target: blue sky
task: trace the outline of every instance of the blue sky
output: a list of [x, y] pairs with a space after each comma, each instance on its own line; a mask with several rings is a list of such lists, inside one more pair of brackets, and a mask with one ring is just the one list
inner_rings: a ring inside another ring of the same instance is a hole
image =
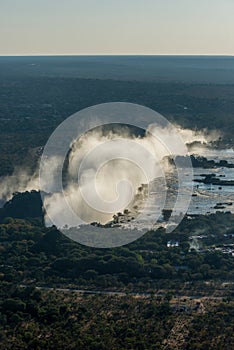
[[55, 54], [195, 54], [234, 55], [234, 0], [107, 0], [0, 0], [0, 55]]

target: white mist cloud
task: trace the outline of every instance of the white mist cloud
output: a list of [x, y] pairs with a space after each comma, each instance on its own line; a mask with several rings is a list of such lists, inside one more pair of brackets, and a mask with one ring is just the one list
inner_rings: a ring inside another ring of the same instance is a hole
[[[210, 141], [213, 136], [217, 138], [218, 134], [213, 133], [212, 136], [205, 133], [179, 128], [179, 135], [169, 127], [166, 128], [150, 125], [144, 137], [137, 137], [129, 134], [127, 129], [121, 128], [120, 133], [104, 132], [100, 128], [87, 133], [73, 143], [69, 154], [63, 193], [56, 191], [55, 179], [58, 165], [62, 160], [57, 156], [42, 160], [47, 164], [44, 168], [47, 175], [43, 177], [41, 185], [44, 191], [54, 185], [54, 193], [45, 197], [44, 205], [50, 217], [46, 216], [46, 221], [49, 226], [53, 218], [57, 218], [56, 224], [60, 227], [67, 225], [77, 225], [77, 221], [69, 210], [78, 215], [85, 222], [97, 221], [103, 223], [109, 221], [115, 213], [134, 206], [134, 199], [140, 186], [153, 180], [158, 177], [163, 177], [166, 170], [166, 163], [162, 162], [164, 156], [179, 155], [186, 155], [187, 151], [183, 143], [191, 143], [195, 141], [206, 143]], [[11, 198], [12, 194], [17, 191], [21, 192], [33, 190], [39, 190], [39, 169], [31, 176], [26, 170], [16, 169], [13, 175], [1, 178], [0, 183], [0, 198], [5, 201]], [[121, 142], [120, 140], [128, 140], [127, 144]], [[119, 153], [121, 159], [116, 159]], [[178, 142], [178, 138], [184, 141]]]

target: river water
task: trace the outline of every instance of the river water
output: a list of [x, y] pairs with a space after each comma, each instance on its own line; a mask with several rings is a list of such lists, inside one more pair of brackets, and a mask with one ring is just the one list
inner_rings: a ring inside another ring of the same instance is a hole
[[[189, 215], [208, 214], [219, 212], [226, 212], [228, 211], [234, 213], [234, 186], [213, 185], [200, 183], [193, 181], [195, 179], [200, 179], [204, 178], [203, 174], [216, 174], [216, 177], [222, 180], [234, 180], [234, 168], [218, 167], [209, 169], [199, 168], [193, 168], [193, 176], [192, 181], [188, 180], [190, 172], [190, 170], [185, 168], [182, 169], [182, 175], [183, 189], [179, 196], [181, 196], [180, 204], [174, 212], [174, 215], [187, 214]], [[150, 229], [153, 227], [157, 227], [163, 222], [163, 218], [161, 214], [162, 209], [173, 209], [176, 200], [178, 196], [178, 187], [175, 173], [172, 172], [167, 175], [167, 184], [163, 186], [163, 182], [157, 181], [151, 186], [151, 190], [149, 194], [149, 199], [147, 204], [142, 211], [141, 214], [132, 221], [121, 224], [121, 227], [135, 229]], [[229, 163], [234, 163], [234, 149], [215, 150], [207, 149], [202, 151], [202, 155], [209, 160], [215, 160], [215, 162], [219, 162], [221, 160], [225, 160]], [[186, 209], [186, 213], [184, 204], [188, 197], [190, 198], [190, 203]], [[163, 207], [162, 207], [166, 193], [167, 193], [166, 200]], [[198, 153], [195, 155], [201, 155]], [[193, 189], [191, 194], [191, 188]]]

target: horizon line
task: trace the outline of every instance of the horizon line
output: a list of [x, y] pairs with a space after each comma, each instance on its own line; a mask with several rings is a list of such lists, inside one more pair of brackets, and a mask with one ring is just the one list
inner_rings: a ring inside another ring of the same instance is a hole
[[115, 53], [111, 54], [107, 53], [99, 54], [92, 53], [76, 54], [77, 53], [71, 54], [66, 53], [62, 54], [58, 54], [54, 53], [55, 54], [48, 54], [44, 53], [42, 54], [0, 54], [0, 57], [67, 57], [76, 56], [80, 57], [93, 56], [93, 57], [100, 56], [122, 56], [150, 56], [148, 57], [157, 56], [161, 56], [176, 57], [174, 56], [181, 57], [234, 57], [234, 54], [153, 54], [133, 53], [125, 54], [119, 53]]

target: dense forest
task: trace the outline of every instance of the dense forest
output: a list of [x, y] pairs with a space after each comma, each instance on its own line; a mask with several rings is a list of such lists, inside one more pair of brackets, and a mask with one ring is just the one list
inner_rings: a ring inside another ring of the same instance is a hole
[[[149, 232], [138, 240], [126, 246], [113, 249], [92, 249], [76, 243], [60, 233], [56, 227], [45, 227], [40, 192], [15, 193], [10, 201], [6, 202], [0, 211], [0, 349], [65, 349], [110, 350], [121, 349], [148, 350], [173, 349], [202, 350], [233, 350], [234, 338], [233, 301], [234, 261], [230, 249], [234, 243], [234, 215], [229, 212], [208, 215], [186, 216], [173, 233], [167, 233], [163, 227]], [[11, 174], [20, 165], [32, 173], [39, 160], [43, 147], [54, 128], [70, 115], [88, 106], [100, 103], [118, 101], [138, 103], [154, 109], [184, 128], [218, 130], [222, 133], [218, 144], [226, 147], [233, 146], [233, 135], [234, 85], [196, 84], [170, 82], [128, 81], [38, 76], [24, 77], [4, 74], [0, 84], [0, 176]], [[207, 159], [200, 159], [206, 168]]]
[[[231, 349], [233, 342], [233, 297], [234, 261], [232, 256], [212, 249], [213, 245], [233, 244], [233, 233], [234, 215], [227, 213], [218, 213], [208, 216], [186, 217], [174, 233], [166, 233], [163, 228], [149, 232], [139, 240], [127, 246], [113, 249], [96, 249], [85, 247], [65, 237], [54, 227], [46, 228], [43, 224], [42, 216], [38, 216], [39, 194], [34, 191], [32, 193], [18, 194], [1, 210], [0, 239], [0, 284], [1, 288], [0, 317], [0, 349], [64, 349], [64, 343], [67, 349], [175, 349]], [[202, 251], [196, 251], [191, 245], [191, 236], [203, 233], [205, 237], [202, 241]], [[179, 247], [167, 247], [168, 240], [178, 240]], [[35, 204], [31, 206], [31, 212], [27, 211], [29, 198]], [[24, 213], [29, 212], [28, 218]]]
[[24, 161], [25, 166], [35, 167], [38, 156], [39, 147], [44, 146], [52, 131], [68, 116], [86, 107], [101, 103], [120, 101], [141, 104], [153, 109], [164, 115], [171, 121], [177, 123], [185, 128], [220, 130], [225, 148], [233, 144], [233, 135], [234, 129], [232, 120], [234, 105], [234, 85], [220, 85], [177, 83], [169, 82], [160, 83], [156, 82], [134, 82], [94, 79], [34, 77], [22, 77], [14, 78], [8, 75], [0, 81], [0, 120], [1, 124], [0, 133], [0, 176], [12, 173], [15, 167]]
[[7, 285], [6, 289], [1, 288], [1, 296], [6, 297], [1, 305], [0, 342], [0, 349], [56, 349], [61, 350], [65, 348], [70, 350], [74, 349], [101, 350], [117, 349], [152, 350], [172, 350], [177, 349], [200, 350], [215, 349], [229, 350], [233, 349], [233, 321], [234, 303], [229, 301], [212, 300], [194, 301], [187, 302], [187, 306], [178, 308], [178, 302], [167, 297], [163, 298], [149, 297], [136, 297], [129, 295], [119, 296], [88, 295], [77, 293], [60, 292], [52, 291], [43, 291], [32, 288], [25, 289]]
[[[69, 239], [59, 232], [54, 226], [46, 228], [43, 223], [43, 213], [41, 209], [41, 200], [38, 192], [32, 191], [31, 193], [17, 194], [0, 211], [0, 234], [1, 254], [0, 261], [2, 265], [4, 280], [9, 281], [18, 281], [22, 283], [26, 280], [32, 280], [36, 283], [55, 285], [59, 286], [70, 283], [81, 286], [94, 286], [123, 288], [131, 286], [146, 290], [163, 286], [165, 280], [172, 285], [189, 281], [223, 280], [230, 281], [234, 279], [234, 262], [231, 254], [224, 254], [215, 248], [231, 245], [234, 241], [234, 215], [230, 213], [218, 213], [204, 216], [186, 217], [173, 233], [167, 233], [163, 227], [154, 231], [150, 231], [140, 239], [124, 247], [109, 249], [96, 249], [83, 246]], [[199, 236], [203, 235], [198, 248], [194, 249], [191, 238]], [[167, 246], [169, 241], [177, 241], [179, 246], [173, 247]], [[31, 202], [30, 211], [28, 209]], [[7, 266], [6, 271], [3, 266]]]

